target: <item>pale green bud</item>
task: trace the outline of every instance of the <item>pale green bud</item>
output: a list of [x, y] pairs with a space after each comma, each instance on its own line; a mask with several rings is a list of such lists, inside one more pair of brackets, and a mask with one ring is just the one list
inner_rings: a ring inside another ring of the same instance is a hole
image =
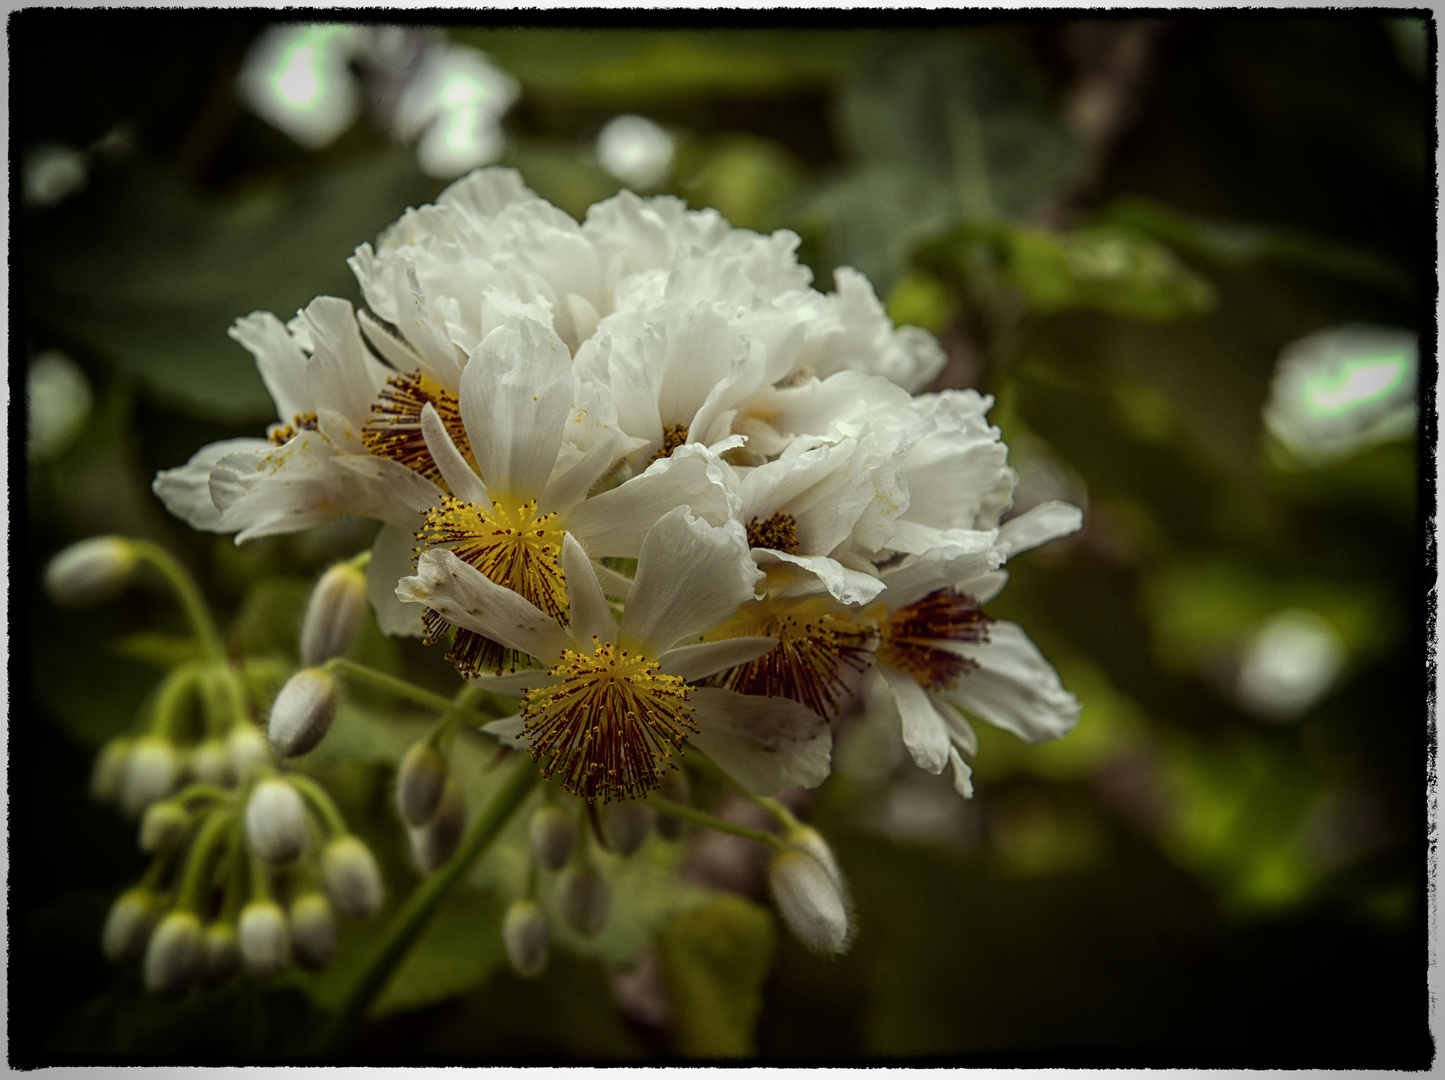
[[337, 941], [337, 924], [332, 908], [326, 897], [318, 892], [309, 892], [292, 901], [289, 912], [290, 935], [298, 961], [307, 968], [319, 970], [329, 966], [335, 954]]
[[413, 745], [403, 758], [398, 769], [396, 787], [397, 805], [403, 819], [410, 827], [419, 828], [431, 820], [440, 805], [447, 780], [447, 763], [443, 756], [426, 740]]
[[288, 758], [304, 754], [316, 746], [327, 733], [336, 713], [337, 693], [335, 680], [324, 670], [317, 668], [305, 668], [294, 675], [284, 684], [272, 707], [268, 728], [270, 743], [279, 757]]
[[256, 768], [270, 759], [269, 744], [264, 736], [254, 727], [246, 724], [231, 729], [226, 741], [226, 747], [229, 760], [230, 770], [237, 782], [243, 780]]
[[233, 777], [230, 757], [226, 742], [219, 739], [209, 739], [202, 742], [191, 750], [187, 762], [188, 769], [192, 777], [199, 781], [220, 786], [229, 786]]
[[593, 866], [573, 864], [563, 871], [557, 881], [557, 899], [564, 919], [577, 933], [589, 938], [597, 935], [607, 923], [611, 904], [611, 883]]
[[575, 841], [576, 827], [570, 815], [557, 805], [544, 805], [534, 813], [529, 824], [529, 839], [532, 852], [538, 863], [547, 869], [555, 871], [565, 866], [571, 857]]
[[344, 836], [332, 841], [323, 851], [321, 863], [323, 880], [328, 894], [336, 910], [346, 917], [360, 919], [370, 918], [379, 912], [384, 901], [384, 888], [379, 868], [373, 855], [363, 842], [354, 836]]
[[172, 744], [162, 737], [151, 735], [136, 740], [127, 756], [121, 784], [120, 799], [122, 809], [128, 816], [139, 816], [148, 806], [169, 794], [174, 788], [180, 776], [180, 760]]
[[349, 649], [365, 617], [368, 605], [365, 575], [351, 564], [343, 563], [332, 567], [321, 576], [312, 592], [303, 622], [300, 644], [301, 663], [307, 667], [313, 667], [345, 654]]
[[102, 949], [107, 958], [115, 962], [138, 961], [145, 953], [147, 944], [160, 913], [157, 898], [148, 890], [138, 887], [127, 890], [118, 897], [109, 911], [102, 935]]
[[52, 558], [44, 570], [44, 584], [48, 593], [57, 604], [66, 607], [81, 607], [105, 601], [119, 594], [132, 579], [138, 560], [132, 544], [123, 538], [115, 536], [103, 536], [83, 540], [64, 549]]
[[461, 838], [465, 823], [465, 805], [459, 787], [448, 777], [438, 808], [429, 822], [421, 828], [408, 828], [409, 843], [414, 862], [424, 875], [432, 873], [448, 861], [455, 852]]
[[622, 802], [607, 805], [604, 809], [602, 819], [602, 831], [608, 845], [619, 855], [628, 856], [636, 852], [646, 840], [652, 829], [656, 815], [652, 808], [633, 802]]
[[840, 868], [830, 847], [819, 832], [811, 826], [801, 825], [787, 833], [784, 839], [788, 845], [812, 856], [825, 870], [834, 884], [845, 897], [847, 892], [846, 885]]
[[185, 992], [196, 980], [200, 970], [202, 933], [200, 920], [194, 913], [187, 911], [172, 911], [163, 918], [149, 939], [144, 962], [144, 980], [148, 991], [161, 996], [172, 996]]
[[827, 870], [816, 858], [802, 850], [788, 850], [775, 857], [769, 871], [769, 884], [778, 910], [791, 931], [805, 946], [818, 953], [836, 955], [845, 952], [849, 943], [850, 919], [844, 895]]
[[235, 928], [227, 922], [216, 922], [205, 928], [202, 941], [201, 980], [206, 985], [217, 985], [231, 976], [240, 967], [240, 956], [238, 938]]
[[288, 967], [291, 956], [291, 939], [284, 913], [278, 904], [268, 900], [257, 900], [249, 903], [242, 909], [239, 921], [239, 949], [242, 965], [247, 974], [257, 977], [266, 977], [278, 974]]
[[289, 862], [302, 854], [307, 836], [306, 816], [302, 797], [287, 781], [272, 778], [262, 781], [254, 787], [247, 802], [245, 820], [249, 846], [259, 856], [269, 862], [279, 864]]
[[106, 743], [94, 760], [90, 781], [90, 794], [94, 800], [103, 804], [113, 803], [119, 798], [123, 785], [127, 762], [133, 740], [126, 738], [115, 738]]
[[508, 907], [502, 923], [502, 938], [509, 962], [515, 973], [524, 978], [535, 978], [541, 974], [546, 965], [549, 934], [548, 922], [540, 906], [532, 899], [518, 899]]
[[139, 847], [144, 852], [155, 853], [172, 849], [184, 839], [191, 822], [190, 816], [183, 807], [170, 800], [164, 800], [151, 804], [142, 816], [139, 834]]

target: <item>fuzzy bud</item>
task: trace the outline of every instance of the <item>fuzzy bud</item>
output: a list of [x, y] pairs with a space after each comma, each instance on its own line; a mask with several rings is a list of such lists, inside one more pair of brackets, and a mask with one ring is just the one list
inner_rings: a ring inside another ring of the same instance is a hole
[[[680, 767], [665, 771], [657, 793], [666, 799], [684, 806], [690, 806], [692, 802], [691, 785], [686, 771]], [[685, 822], [680, 818], [660, 812], [657, 816], [656, 830], [662, 838], [673, 841], [680, 839], [684, 832]]]
[[277, 864], [289, 862], [299, 856], [304, 848], [307, 834], [306, 815], [302, 798], [290, 784], [281, 779], [268, 779], [257, 784], [250, 794], [245, 811], [245, 822], [249, 846], [259, 856], [269, 862]]
[[285, 915], [280, 906], [273, 902], [257, 900], [249, 903], [242, 909], [239, 921], [239, 949], [242, 965], [247, 974], [257, 977], [272, 976], [284, 971], [291, 961], [291, 940]]
[[102, 948], [107, 958], [114, 962], [126, 962], [140, 959], [145, 953], [147, 944], [159, 914], [157, 898], [147, 890], [137, 887], [122, 893], [113, 904], [108, 914], [102, 936]]
[[103, 804], [114, 803], [122, 792], [128, 757], [133, 743], [129, 738], [115, 738], [107, 742], [95, 759], [90, 780], [90, 795], [96, 801]]
[[178, 755], [169, 741], [158, 736], [146, 736], [135, 741], [126, 759], [120, 790], [121, 807], [126, 814], [133, 817], [139, 816], [148, 806], [167, 795], [174, 789], [180, 774], [180, 763]]
[[190, 751], [187, 764], [190, 775], [199, 781], [220, 786], [228, 786], [232, 781], [232, 768], [227, 743], [219, 739], [207, 739]]
[[652, 830], [656, 815], [652, 809], [634, 802], [620, 802], [607, 805], [603, 812], [602, 831], [608, 845], [619, 855], [630, 856], [640, 848]]
[[330, 842], [323, 852], [321, 863], [323, 880], [328, 894], [336, 910], [346, 917], [360, 919], [370, 918], [379, 912], [384, 901], [384, 888], [379, 868], [373, 855], [362, 841], [353, 836], [344, 836]]
[[337, 942], [337, 924], [331, 905], [323, 894], [316, 892], [309, 892], [292, 901], [289, 913], [290, 935], [298, 961], [307, 968], [320, 971], [330, 965], [335, 953]]
[[610, 913], [611, 899], [611, 887], [609, 881], [596, 869], [590, 866], [573, 864], [565, 869], [559, 877], [557, 885], [557, 898], [564, 919], [578, 933], [585, 937], [595, 937], [605, 926]]
[[512, 969], [522, 978], [537, 978], [546, 966], [549, 933], [548, 921], [540, 906], [532, 899], [520, 899], [513, 902], [505, 913], [501, 930], [506, 953]]
[[230, 770], [237, 782], [243, 781], [251, 771], [269, 759], [270, 755], [269, 745], [265, 737], [255, 728], [248, 724], [234, 727], [225, 741]]
[[199, 917], [188, 911], [173, 911], [162, 919], [149, 940], [144, 961], [144, 980], [148, 991], [161, 996], [173, 996], [184, 992], [195, 982], [200, 970], [202, 933]]
[[769, 869], [769, 884], [779, 912], [794, 935], [811, 950], [819, 953], [837, 955], [846, 951], [849, 939], [850, 919], [844, 895], [827, 870], [816, 858], [802, 850], [789, 850], [777, 855]]
[[235, 928], [230, 923], [218, 922], [212, 924], [205, 929], [202, 941], [201, 980], [205, 985], [214, 986], [229, 978], [240, 966], [240, 956], [238, 938]]
[[66, 548], [52, 558], [44, 570], [44, 585], [51, 598], [59, 605], [65, 607], [84, 607], [110, 599], [119, 594], [132, 579], [138, 560], [132, 545], [120, 536], [101, 536], [81, 541]]
[[270, 743], [279, 757], [288, 758], [304, 754], [316, 746], [328, 732], [337, 710], [337, 690], [335, 680], [326, 672], [318, 668], [305, 668], [294, 675], [285, 683], [272, 706], [268, 729]]
[[823, 868], [842, 895], [846, 898], [847, 888], [840, 868], [830, 847], [819, 832], [810, 826], [800, 825], [787, 833], [784, 839], [788, 846], [811, 855]]
[[549, 870], [560, 870], [571, 858], [576, 836], [576, 827], [569, 814], [558, 805], [545, 805], [534, 813], [529, 824], [529, 839], [532, 852], [538, 863]]
[[408, 837], [414, 862], [424, 875], [434, 872], [452, 857], [460, 841], [465, 823], [465, 806], [459, 787], [449, 778], [446, 782], [440, 803], [429, 823], [421, 828], [408, 828]]
[[153, 803], [143, 814], [139, 832], [139, 847], [144, 852], [155, 853], [172, 849], [183, 840], [190, 826], [191, 818], [184, 808], [174, 801], [164, 800]]
[[413, 745], [402, 759], [397, 775], [396, 795], [398, 808], [404, 821], [412, 828], [420, 828], [432, 819], [440, 805], [447, 780], [447, 763], [441, 754], [426, 740]]
[[366, 576], [352, 564], [342, 563], [330, 568], [321, 576], [312, 592], [304, 618], [300, 643], [301, 663], [309, 668], [336, 657], [343, 656], [350, 648], [368, 610]]

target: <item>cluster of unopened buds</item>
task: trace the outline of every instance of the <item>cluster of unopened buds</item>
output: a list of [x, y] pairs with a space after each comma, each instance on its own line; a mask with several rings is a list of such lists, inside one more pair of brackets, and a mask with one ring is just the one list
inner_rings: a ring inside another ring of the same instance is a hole
[[[847, 713], [897, 725], [914, 763], [972, 795], [973, 717], [1032, 742], [1062, 736], [1077, 723], [1078, 703], [1021, 628], [982, 611], [1006, 583], [1005, 560], [1080, 527], [1079, 509], [1052, 501], [1006, 518], [1016, 480], [984, 397], [970, 390], [921, 393], [945, 361], [937, 341], [916, 328], [895, 329], [862, 274], [839, 268], [834, 293], [814, 291], [791, 232], [760, 236], [667, 196], [644, 200], [625, 192], [592, 208], [581, 224], [531, 193], [512, 170], [480, 169], [357, 250], [351, 264], [371, 311], [321, 296], [287, 323], [260, 311], [237, 321], [231, 335], [252, 353], [279, 413], [266, 438], [217, 442], [157, 477], [154, 492], [194, 528], [249, 539], [307, 528], [344, 514], [381, 522], [372, 549], [322, 575], [306, 618], [300, 669], [282, 687], [269, 711], [269, 743], [282, 762], [307, 753], [324, 739], [336, 714], [337, 673], [365, 674], [343, 656], [369, 605], [383, 633], [451, 641], [447, 655], [465, 681], [456, 699], [417, 697], [442, 717], [400, 764], [396, 798], [417, 866], [428, 872], [472, 856], [460, 787], [448, 774], [447, 746], [464, 720], [530, 756], [549, 796], [531, 828], [536, 868], [557, 873], [556, 909], [579, 933], [596, 933], [607, 921], [609, 887], [577, 835], [626, 853], [659, 822], [727, 825], [688, 803], [684, 754], [769, 809], [776, 831], [741, 830], [772, 849], [770, 884], [778, 911], [798, 936], [820, 952], [842, 952], [851, 936], [847, 886], [827, 844], [772, 797], [788, 789], [817, 787], [830, 773], [833, 727]], [[532, 974], [545, 961], [547, 921], [532, 889], [509, 909], [502, 930], [514, 967]], [[236, 801], [288, 782], [323, 829], [331, 825], [315, 786], [285, 775], [241, 784]]]

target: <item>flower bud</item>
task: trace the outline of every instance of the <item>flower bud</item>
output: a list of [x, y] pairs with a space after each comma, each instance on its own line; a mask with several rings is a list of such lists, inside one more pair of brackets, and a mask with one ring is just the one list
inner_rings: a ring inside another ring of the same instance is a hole
[[440, 804], [430, 821], [422, 828], [408, 828], [408, 836], [414, 862], [424, 875], [434, 872], [450, 859], [459, 844], [465, 824], [465, 806], [459, 787], [449, 778], [446, 782]]
[[81, 541], [66, 548], [52, 558], [44, 570], [44, 586], [56, 604], [66, 607], [81, 607], [105, 601], [119, 594], [132, 579], [138, 560], [132, 545], [122, 537], [102, 536]]
[[112, 803], [119, 798], [123, 785], [128, 757], [132, 746], [132, 740], [128, 738], [115, 738], [107, 742], [95, 759], [90, 780], [90, 795], [96, 801], [103, 804]]
[[441, 802], [447, 779], [447, 763], [441, 754], [427, 741], [421, 741], [410, 747], [398, 768], [396, 794], [398, 807], [404, 821], [413, 828], [419, 828], [431, 820]]
[[169, 996], [181, 994], [194, 983], [200, 971], [202, 931], [198, 916], [188, 911], [173, 911], [162, 919], [150, 938], [146, 951], [144, 966], [144, 979], [147, 989], [156, 995]]
[[787, 833], [784, 839], [788, 846], [809, 854], [821, 865], [841, 894], [846, 897], [847, 889], [841, 870], [829, 846], [820, 833], [810, 826], [800, 825]]
[[656, 815], [652, 809], [634, 802], [612, 803], [605, 807], [602, 818], [602, 831], [609, 847], [621, 856], [628, 856], [636, 852], [646, 840], [652, 829]]
[[335, 955], [337, 940], [337, 924], [332, 908], [325, 896], [317, 892], [309, 892], [292, 901], [289, 913], [290, 934], [297, 958], [302, 965], [313, 970], [319, 970], [328, 967]]
[[777, 855], [769, 869], [769, 882], [773, 896], [780, 913], [790, 929], [803, 944], [815, 952], [838, 955], [847, 950], [850, 928], [850, 920], [844, 896], [823, 864], [804, 850], [789, 850]]
[[313, 667], [347, 653], [367, 612], [367, 589], [365, 575], [347, 562], [330, 568], [321, 576], [311, 594], [303, 623], [300, 642], [301, 663], [307, 667]]
[[305, 668], [294, 675], [285, 683], [272, 706], [268, 730], [270, 742], [279, 757], [288, 758], [304, 754], [316, 746], [326, 734], [334, 718], [337, 706], [336, 681], [326, 672], [318, 668]]
[[250, 794], [245, 811], [245, 821], [249, 846], [259, 856], [269, 862], [278, 864], [288, 862], [299, 856], [304, 848], [307, 834], [307, 822], [302, 798], [290, 784], [281, 779], [267, 779], [257, 784]]
[[152, 853], [168, 850], [176, 846], [184, 839], [191, 822], [191, 817], [182, 806], [171, 800], [162, 800], [152, 804], [142, 816], [139, 834], [139, 846], [142, 851]]
[[201, 979], [205, 985], [213, 986], [222, 982], [237, 970], [240, 964], [238, 937], [235, 929], [230, 923], [218, 922], [212, 924], [205, 929], [202, 940]]
[[547, 869], [555, 871], [565, 866], [571, 857], [576, 835], [576, 827], [570, 815], [557, 805], [545, 805], [534, 813], [529, 824], [529, 841], [534, 856], [538, 863]]
[[284, 971], [290, 962], [291, 941], [285, 915], [279, 905], [269, 900], [257, 900], [247, 904], [242, 910], [239, 921], [239, 949], [242, 965], [247, 974], [257, 977], [272, 976]]
[[384, 888], [379, 868], [373, 855], [363, 842], [354, 836], [343, 836], [331, 842], [323, 851], [321, 863], [323, 880], [328, 894], [336, 910], [346, 917], [360, 919], [370, 918], [379, 912], [384, 900]]
[[540, 906], [532, 899], [518, 899], [508, 907], [502, 923], [502, 936], [506, 953], [512, 969], [522, 978], [535, 978], [541, 974], [546, 965], [549, 934], [547, 919]]
[[180, 770], [179, 758], [170, 742], [161, 737], [151, 735], [136, 740], [126, 758], [124, 774], [121, 782], [120, 799], [123, 812], [132, 817], [139, 816], [149, 805], [169, 794], [179, 778]]
[[219, 739], [207, 739], [191, 750], [187, 764], [190, 775], [199, 781], [220, 786], [228, 786], [232, 781], [232, 768], [227, 743]]
[[[669, 769], [664, 773], [658, 794], [667, 799], [685, 806], [690, 806], [692, 801], [691, 785], [686, 771], [681, 768]], [[665, 813], [658, 813], [655, 830], [664, 838], [671, 841], [680, 839], [683, 834], [685, 823], [682, 819]]]
[[127, 890], [118, 897], [109, 911], [102, 935], [102, 948], [107, 958], [115, 962], [125, 962], [139, 959], [146, 953], [146, 946], [159, 915], [157, 898], [146, 889], [137, 887]]
[[573, 864], [565, 869], [559, 877], [557, 885], [557, 899], [564, 919], [578, 933], [587, 938], [596, 936], [606, 924], [610, 912], [611, 898], [611, 886], [607, 879], [592, 866]]
[[254, 727], [245, 724], [233, 728], [226, 741], [230, 770], [237, 782], [243, 781], [251, 771], [270, 758], [269, 745], [265, 737]]

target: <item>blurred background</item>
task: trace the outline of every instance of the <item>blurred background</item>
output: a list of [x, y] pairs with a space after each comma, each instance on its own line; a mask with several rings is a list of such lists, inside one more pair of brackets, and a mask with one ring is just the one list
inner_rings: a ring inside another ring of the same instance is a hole
[[[82, 615], [58, 610], [37, 590], [38, 571], [59, 547], [99, 532], [151, 537], [183, 556], [247, 653], [293, 658], [301, 608], [316, 572], [369, 542], [369, 526], [353, 521], [238, 548], [167, 517], [149, 479], [215, 439], [260, 433], [274, 413], [249, 355], [225, 335], [231, 321], [259, 307], [286, 317], [320, 293], [361, 300], [344, 261], [356, 245], [475, 165], [500, 161], [573, 216], [625, 186], [716, 207], [738, 227], [796, 230], [820, 290], [841, 264], [865, 271], [896, 321], [931, 329], [950, 354], [938, 384], [986, 391], [1020, 477], [1016, 508], [1063, 497], [1086, 508], [1083, 532], [1012, 562], [1012, 584], [990, 612], [1022, 622], [1085, 706], [1073, 735], [1035, 748], [983, 727], [971, 803], [909, 764], [876, 725], [844, 724], [831, 777], [807, 810], [835, 848], [857, 903], [858, 940], [840, 961], [814, 958], [767, 919], [726, 959], [733, 1025], [719, 1033], [655, 970], [675, 909], [661, 905], [606, 948], [558, 952], [540, 983], [519, 982], [502, 963], [489, 893], [459, 893], [361, 1044], [369, 1060], [657, 1061], [722, 1050], [790, 1064], [894, 1058], [972, 1064], [1418, 1067], [1430, 1061], [1426, 984], [1427, 548], [1418, 502], [1434, 488], [1417, 467], [1416, 382], [1434, 388], [1433, 22], [1363, 15], [1082, 19], [820, 28], [282, 27], [210, 13], [24, 12], [10, 16], [12, 192], [11, 395], [27, 441], [12, 441], [12, 689], [10, 772], [10, 1054], [15, 1065], [110, 1060], [279, 1060], [294, 1051], [328, 1003], [324, 980], [241, 981], [167, 1005], [146, 998], [135, 970], [108, 966], [97, 944], [109, 902], [143, 870], [131, 823], [88, 802], [93, 752], [136, 716], [182, 623], [159, 586]], [[336, 727], [360, 732], [326, 777], [385, 861], [394, 900], [411, 886], [385, 784], [417, 721], [362, 698]], [[359, 648], [369, 662], [448, 687], [441, 653], [372, 631]], [[698, 883], [763, 900], [758, 868], [743, 861]], [[362, 948], [363, 926], [342, 939], [343, 959]]]

